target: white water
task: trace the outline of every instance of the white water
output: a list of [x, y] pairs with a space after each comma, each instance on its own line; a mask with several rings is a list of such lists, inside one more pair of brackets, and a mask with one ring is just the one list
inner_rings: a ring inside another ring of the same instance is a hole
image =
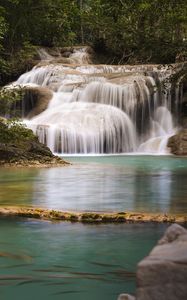
[[16, 83], [20, 85], [27, 84], [34, 84], [47, 87], [53, 91], [53, 97], [49, 105], [47, 110], [26, 123], [39, 137], [40, 141], [47, 144], [53, 152], [64, 153], [118, 153], [131, 152], [156, 153], [161, 154], [170, 152], [167, 146], [168, 138], [175, 133], [175, 128], [171, 113], [171, 98], [170, 91], [171, 87], [169, 83], [164, 92], [162, 86], [163, 80], [169, 78], [172, 72], [170, 68], [157, 68], [157, 66], [117, 66], [91, 65], [87, 64], [90, 60], [89, 55], [85, 48], [74, 50], [69, 57], [74, 63], [67, 65], [51, 62], [51, 55], [48, 56], [46, 51], [41, 50], [40, 54], [46, 64], [39, 65], [29, 72], [21, 76]]
[[133, 124], [129, 117], [122, 111], [112, 106], [99, 104], [71, 102], [73, 103], [63, 103], [49, 108], [31, 121], [26, 123], [39, 137], [40, 141], [44, 143], [46, 142], [53, 152], [72, 153], [115, 153], [135, 151], [136, 147], [136, 136]]
[[151, 129], [149, 133], [149, 139], [145, 142], [140, 145], [138, 149], [139, 152], [147, 152], [163, 154], [169, 153], [169, 148], [167, 148], [167, 144], [168, 140], [169, 137], [175, 134], [176, 130], [173, 123], [172, 116], [170, 112], [166, 106], [160, 106], [155, 110], [153, 118], [151, 121]]

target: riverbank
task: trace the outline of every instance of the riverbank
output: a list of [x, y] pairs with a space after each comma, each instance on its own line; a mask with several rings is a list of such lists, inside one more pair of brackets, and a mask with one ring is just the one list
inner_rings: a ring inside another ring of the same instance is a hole
[[151, 223], [149, 222], [160, 223], [178, 223], [182, 224], [187, 223], [187, 214], [177, 214], [155, 213], [148, 213], [126, 212], [100, 213], [101, 212], [71, 212], [59, 210], [46, 209], [40, 208], [16, 207], [0, 207], [0, 216], [7, 217], [17, 217], [37, 219], [55, 221], [64, 221], [100, 224], [101, 223], [142, 223], [146, 222]]

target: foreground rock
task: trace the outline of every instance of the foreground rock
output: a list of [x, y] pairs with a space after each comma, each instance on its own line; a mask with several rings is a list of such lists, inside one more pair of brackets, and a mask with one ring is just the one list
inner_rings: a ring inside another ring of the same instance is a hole
[[178, 133], [170, 138], [168, 142], [168, 146], [171, 150], [171, 154], [172, 153], [176, 155], [187, 156], [187, 129], [183, 129]]
[[22, 145], [10, 144], [4, 144], [0, 143], [0, 167], [17, 166], [34, 166], [43, 167], [63, 165], [69, 164], [62, 159], [53, 155], [49, 149], [44, 145], [38, 142], [29, 142], [25, 141], [27, 142], [22, 143]]
[[53, 155], [53, 154], [48, 147], [38, 141], [38, 138], [34, 135], [32, 131], [19, 122], [9, 121], [0, 117], [0, 166], [47, 166], [62, 165], [69, 164], [62, 159], [58, 157]]
[[117, 213], [117, 212], [110, 213], [90, 212], [70, 212], [59, 210], [46, 209], [42, 208], [24, 207], [13, 207], [9, 206], [7, 207], [0, 207], [0, 215], [5, 216], [11, 216], [31, 218], [35, 218], [43, 220], [53, 220], [66, 221], [88, 223], [92, 223], [96, 224], [105, 223], [135, 223], [150, 222], [159, 223], [164, 222], [171, 223], [175, 220], [176, 222], [185, 223], [187, 218], [186, 214], [184, 216], [156, 214], [143, 213], [121, 212]]
[[[187, 287], [186, 283], [187, 275], [187, 230], [176, 224], [174, 224], [168, 228], [163, 238], [159, 241], [157, 245], [148, 256], [139, 263], [136, 278], [137, 276], [137, 283], [136, 300], [187, 300]], [[122, 299], [130, 300], [131, 295], [124, 295], [119, 296], [118, 300], [124, 300]]]

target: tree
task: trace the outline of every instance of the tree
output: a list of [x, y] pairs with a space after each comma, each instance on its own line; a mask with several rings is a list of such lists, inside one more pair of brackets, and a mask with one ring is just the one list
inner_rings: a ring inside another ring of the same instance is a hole
[[62, 0], [1, 0], [0, 13], [0, 69], [2, 74], [15, 69], [12, 65], [12, 61], [17, 61], [15, 57], [19, 56], [19, 61], [17, 65], [22, 65], [20, 55], [25, 59], [27, 51], [30, 53], [33, 45], [50, 47], [55, 46], [69, 46], [77, 44], [88, 44], [94, 47], [96, 51], [103, 53], [110, 62], [117, 63], [143, 63], [141, 62], [167, 63], [174, 62], [176, 56], [186, 51], [187, 31], [187, 4], [185, 0], [172, 1], [168, 0], [163, 1], [155, 0]]

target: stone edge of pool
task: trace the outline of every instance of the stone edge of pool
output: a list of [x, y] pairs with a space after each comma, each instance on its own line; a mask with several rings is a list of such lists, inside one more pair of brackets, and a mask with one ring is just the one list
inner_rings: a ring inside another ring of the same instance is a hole
[[166, 223], [187, 223], [187, 214], [178, 214], [156, 213], [151, 213], [129, 212], [114, 212], [110, 213], [90, 212], [70, 212], [57, 210], [37, 208], [19, 207], [0, 207], [0, 217], [18, 217], [38, 219], [42, 220], [59, 221], [68, 221], [73, 222], [92, 223], [96, 224], [105, 223], [141, 223], [145, 222]]
[[8, 162], [1, 162], [0, 160], [0, 169], [8, 169], [21, 168], [25, 169], [32, 168], [51, 168], [62, 167], [66, 167], [72, 165], [72, 163], [66, 160], [53, 158], [51, 161], [42, 162], [38, 160], [29, 161], [25, 160], [27, 161]]

